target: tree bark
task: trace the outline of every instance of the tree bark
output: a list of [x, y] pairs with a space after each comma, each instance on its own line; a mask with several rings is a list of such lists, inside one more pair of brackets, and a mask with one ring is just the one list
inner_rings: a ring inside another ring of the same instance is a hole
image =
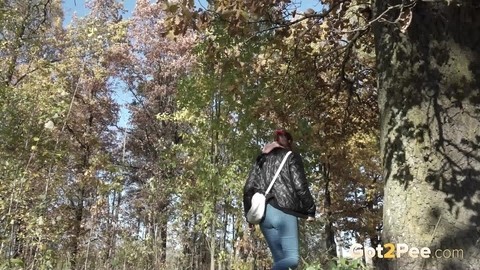
[[160, 234], [161, 244], [160, 242], [161, 248], [160, 263], [163, 265], [165, 265], [167, 257], [166, 258], [167, 250], [167, 236], [168, 230], [167, 232], [168, 226], [168, 218], [165, 213], [164, 215], [162, 215], [162, 216], [160, 228]]
[[330, 190], [330, 184], [329, 186], [331, 180], [330, 175], [330, 170], [328, 164], [323, 164], [323, 175], [325, 182], [325, 188], [324, 192], [325, 192], [324, 208], [326, 211], [325, 215], [326, 220], [325, 231], [325, 242], [328, 255], [333, 258], [337, 256], [337, 247], [335, 241], [335, 235], [333, 223], [332, 206]]
[[209, 248], [210, 254], [210, 270], [215, 270], [215, 262], [216, 244], [216, 226], [215, 221], [212, 221], [211, 226], [211, 235]]
[[71, 269], [77, 269], [78, 259], [78, 255], [80, 251], [80, 240], [82, 231], [82, 227], [84, 207], [85, 192], [84, 188], [81, 188], [78, 201], [76, 205], [73, 202], [71, 203], [74, 210], [75, 217], [73, 221], [73, 229], [71, 243], [71, 252], [70, 265]]
[[[414, 7], [403, 9], [403, 18], [396, 23], [378, 21], [374, 28], [377, 57], [379, 104], [381, 116], [381, 151], [385, 184], [383, 243], [404, 243], [411, 247], [429, 247], [432, 253], [429, 259], [413, 258], [405, 254], [392, 260], [382, 260], [386, 265], [381, 269], [477, 269], [480, 264], [479, 233], [480, 217], [480, 155], [479, 151], [480, 137], [480, 27], [479, 4], [472, 1], [418, 1]], [[375, 13], [379, 15], [389, 7], [402, 3], [402, 1], [376, 0]], [[392, 9], [384, 18], [392, 22], [401, 15], [399, 9]], [[451, 251], [443, 254], [462, 258], [435, 258], [437, 249]], [[409, 23], [409, 14], [412, 19]]]

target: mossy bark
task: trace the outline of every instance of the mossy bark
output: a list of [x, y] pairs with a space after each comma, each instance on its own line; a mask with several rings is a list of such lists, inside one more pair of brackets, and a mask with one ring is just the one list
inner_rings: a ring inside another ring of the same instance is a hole
[[[380, 260], [384, 263], [379, 269], [478, 269], [480, 265], [480, 137], [480, 15], [480, 5], [474, 1], [419, 1], [412, 8], [403, 10], [405, 20], [392, 23], [379, 21], [374, 27], [377, 57], [379, 104], [381, 112], [381, 151], [384, 170], [385, 188], [383, 243], [404, 243], [411, 247], [430, 247], [432, 254], [430, 259], [412, 258], [405, 254], [392, 260]], [[377, 16], [390, 6], [399, 4], [403, 1], [376, 0], [375, 7]], [[454, 255], [461, 258], [434, 258], [436, 249], [447, 250], [463, 250]], [[386, 19], [393, 21], [398, 17], [400, 10], [394, 9], [386, 14]], [[412, 21], [403, 33], [400, 27], [408, 25], [408, 15], [411, 11]]]

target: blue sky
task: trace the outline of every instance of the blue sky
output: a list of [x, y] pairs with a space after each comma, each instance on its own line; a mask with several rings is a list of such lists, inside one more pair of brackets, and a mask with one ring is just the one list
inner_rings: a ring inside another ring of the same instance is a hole
[[[75, 14], [80, 17], [86, 15], [88, 11], [85, 5], [86, 0], [63, 0], [63, 5], [65, 17], [64, 21], [66, 26], [71, 21], [73, 14]], [[319, 0], [294, 0], [295, 3], [298, 3], [300, 10], [304, 10], [308, 8], [312, 8], [316, 10], [320, 8]], [[124, 17], [128, 17], [132, 12], [135, 6], [136, 0], [123, 0], [124, 7], [127, 11]], [[195, 0], [197, 7], [206, 7], [206, 0]]]
[[[88, 9], [86, 7], [86, 0], [63, 0], [64, 18], [64, 26], [69, 25], [74, 15], [79, 17], [83, 17], [88, 13]], [[120, 118], [117, 126], [124, 127], [128, 127], [129, 113], [126, 107], [132, 100], [133, 98], [131, 94], [122, 89], [122, 83], [118, 83], [116, 88], [115, 99], [120, 105]], [[312, 8], [315, 10], [319, 10], [321, 6], [319, 3], [319, 0], [293, 0], [299, 6], [299, 10], [304, 10], [308, 8]], [[126, 12], [123, 17], [128, 18], [132, 13], [135, 7], [136, 0], [124, 0], [123, 2]], [[196, 5], [199, 7], [207, 7], [206, 0], [195, 0]]]
[[[77, 16], [81, 17], [87, 14], [88, 10], [85, 5], [87, 0], [63, 0], [64, 17], [64, 25], [69, 24], [74, 14]], [[126, 18], [132, 12], [135, 6], [135, 0], [125, 0], [124, 2], [123, 0], [124, 6], [124, 7], [127, 11], [127, 13]]]

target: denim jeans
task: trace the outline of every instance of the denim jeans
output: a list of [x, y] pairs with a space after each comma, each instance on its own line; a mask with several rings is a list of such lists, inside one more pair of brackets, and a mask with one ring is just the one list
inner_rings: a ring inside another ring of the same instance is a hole
[[297, 217], [283, 212], [275, 208], [269, 204], [267, 204], [264, 220], [260, 223], [260, 227], [270, 249], [274, 260], [274, 264], [272, 270], [281, 270], [296, 269], [299, 262], [298, 223]]

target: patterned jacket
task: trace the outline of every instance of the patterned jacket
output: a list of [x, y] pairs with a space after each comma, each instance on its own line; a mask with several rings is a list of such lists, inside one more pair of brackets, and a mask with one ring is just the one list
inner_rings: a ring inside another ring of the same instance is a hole
[[[266, 197], [269, 204], [287, 213], [300, 217], [305, 218], [309, 216], [314, 217], [316, 209], [315, 203], [308, 186], [301, 156], [296, 153], [292, 153], [288, 158], [270, 192]], [[282, 147], [277, 143], [273, 143], [266, 146], [254, 163], [244, 187], [243, 199], [245, 216], [251, 206], [251, 199], [256, 192], [265, 192], [269, 185], [288, 150]]]

